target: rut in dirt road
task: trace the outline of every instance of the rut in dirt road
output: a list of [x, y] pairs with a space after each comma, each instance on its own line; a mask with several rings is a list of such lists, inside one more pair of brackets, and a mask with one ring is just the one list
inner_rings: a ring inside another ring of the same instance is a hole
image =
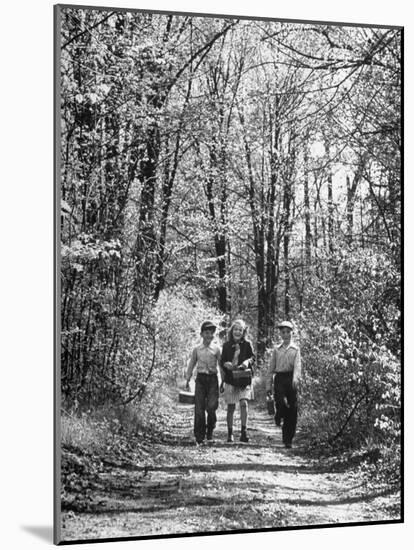
[[274, 426], [273, 419], [264, 412], [252, 407], [249, 420], [250, 443], [226, 443], [225, 410], [219, 410], [214, 445], [195, 448], [192, 435], [192, 407], [177, 405], [178, 421], [173, 433], [164, 442], [154, 444], [151, 455], [145, 462], [125, 468], [119, 467], [100, 474], [100, 481], [93, 496], [94, 504], [92, 511], [87, 513], [63, 513], [62, 531], [66, 540], [112, 537], [267, 528], [275, 528], [304, 525], [386, 520], [390, 519], [390, 507], [399, 501], [399, 495], [380, 491], [367, 493], [366, 486], [352, 473], [334, 473], [322, 470], [317, 462], [310, 460], [300, 452], [300, 448], [285, 450], [281, 440], [281, 431]]

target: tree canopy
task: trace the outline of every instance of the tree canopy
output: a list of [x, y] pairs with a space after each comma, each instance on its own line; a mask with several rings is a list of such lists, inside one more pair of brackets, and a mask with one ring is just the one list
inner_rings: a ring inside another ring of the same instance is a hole
[[[243, 316], [249, 324], [261, 366], [276, 340], [276, 321], [292, 318], [305, 351], [305, 394], [314, 401], [333, 394], [331, 438], [342, 437], [352, 422], [369, 422], [369, 434], [384, 422], [396, 430], [398, 402], [401, 316], [401, 29], [268, 21], [62, 8], [60, 66], [61, 108], [61, 238], [62, 392], [70, 402], [97, 403], [110, 399], [125, 404], [142, 398], [152, 382], [171, 379], [181, 370], [202, 321], [209, 315], [225, 327], [233, 317]], [[323, 380], [329, 380], [330, 387], [314, 389]], [[382, 397], [390, 383], [392, 396]]]

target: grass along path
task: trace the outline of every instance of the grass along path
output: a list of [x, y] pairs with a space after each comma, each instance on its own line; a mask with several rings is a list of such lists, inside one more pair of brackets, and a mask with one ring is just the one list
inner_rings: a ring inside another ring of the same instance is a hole
[[176, 404], [174, 434], [167, 434], [163, 442], [154, 444], [148, 457], [134, 464], [113, 466], [100, 473], [93, 488], [91, 509], [87, 512], [66, 511], [62, 515], [62, 538], [67, 541], [102, 538], [266, 528], [398, 519], [399, 494], [370, 489], [352, 472], [336, 472], [324, 471], [317, 462], [306, 457], [299, 446], [286, 451], [281, 440], [281, 429], [274, 426], [273, 419], [257, 407], [251, 406], [249, 416], [249, 444], [238, 443], [239, 417], [235, 415], [235, 443], [227, 444], [224, 405], [219, 408], [215, 442], [212, 446], [194, 447], [192, 433], [193, 407]]

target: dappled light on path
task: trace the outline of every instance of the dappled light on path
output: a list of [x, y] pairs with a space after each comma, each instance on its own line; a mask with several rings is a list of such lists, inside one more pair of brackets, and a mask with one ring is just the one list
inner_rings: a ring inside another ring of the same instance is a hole
[[219, 410], [217, 428], [213, 445], [196, 447], [192, 438], [192, 407], [177, 406], [175, 428], [164, 436], [164, 440], [153, 445], [151, 454], [145, 462], [115, 467], [101, 473], [95, 485], [92, 505], [87, 512], [68, 511], [63, 514], [63, 531], [65, 540], [109, 537], [272, 528], [306, 525], [375, 521], [390, 519], [390, 513], [380, 505], [399, 500], [399, 496], [382, 491], [369, 492], [361, 481], [349, 472], [335, 472], [324, 470], [317, 462], [308, 458], [300, 447], [286, 450], [282, 444], [280, 429], [275, 427], [272, 419], [263, 411], [252, 407], [250, 414], [249, 444], [226, 442], [225, 411]]

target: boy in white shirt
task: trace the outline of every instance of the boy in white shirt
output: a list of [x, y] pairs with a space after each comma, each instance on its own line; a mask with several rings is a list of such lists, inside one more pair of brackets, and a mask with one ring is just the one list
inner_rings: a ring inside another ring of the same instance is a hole
[[197, 444], [203, 444], [206, 435], [209, 443], [213, 442], [213, 431], [216, 425], [216, 411], [218, 407], [219, 399], [218, 367], [221, 355], [221, 351], [219, 346], [213, 342], [214, 336], [216, 329], [216, 325], [210, 321], [205, 321], [201, 326], [201, 331], [202, 343], [197, 346], [193, 349], [192, 355], [188, 366], [186, 378], [187, 382], [186, 386], [189, 390], [189, 385], [195, 366], [197, 365], [196, 373], [195, 396], [194, 431], [195, 439]]
[[296, 431], [298, 406], [297, 403], [297, 389], [301, 374], [301, 356], [299, 346], [292, 341], [293, 324], [288, 321], [284, 321], [278, 325], [282, 339], [282, 343], [275, 347], [271, 357], [267, 385], [268, 395], [270, 395], [273, 388], [276, 408], [275, 419], [276, 426], [280, 426], [283, 417], [282, 435], [283, 441], [286, 448], [292, 448], [292, 441]]

